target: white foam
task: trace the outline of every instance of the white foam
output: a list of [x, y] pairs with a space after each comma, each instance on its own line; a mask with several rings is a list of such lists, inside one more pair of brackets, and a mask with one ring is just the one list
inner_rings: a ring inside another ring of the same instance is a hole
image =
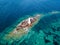
[[31, 24], [30, 17], [28, 20], [28, 24]]
[[60, 11], [51, 11], [53, 12], [49, 12], [49, 14], [55, 14], [60, 13]]

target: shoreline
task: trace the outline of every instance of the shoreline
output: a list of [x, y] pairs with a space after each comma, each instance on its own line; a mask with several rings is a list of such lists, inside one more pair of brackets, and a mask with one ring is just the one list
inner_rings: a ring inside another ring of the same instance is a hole
[[[15, 41], [19, 39], [19, 40], [22, 40], [21, 38], [24, 38], [26, 34], [29, 32], [32, 27], [38, 23], [38, 21], [40, 20], [40, 16], [39, 19], [37, 18], [37, 20], [35, 22], [32, 26], [28, 28], [29, 31], [27, 32], [27, 30], [25, 31], [25, 30], [19, 30], [18, 33], [14, 32], [15, 29], [16, 29], [16, 27], [15, 28], [13, 28], [13, 30], [10, 31], [7, 30], [8, 31], [8, 34], [5, 34], [3, 32], [4, 36], [2, 35], [2, 39], [3, 39], [2, 41], [5, 40], [5, 41], [9, 41], [8, 43], [12, 43], [13, 41]], [[15, 25], [18, 26], [22, 21], [18, 25]], [[34, 16], [31, 16], [31, 17], [34, 17]], [[23, 20], [24, 21], [24, 20]], [[24, 32], [25, 31], [25, 32]], [[14, 32], [14, 33], [13, 32]], [[9, 41], [10, 40], [10, 41]]]

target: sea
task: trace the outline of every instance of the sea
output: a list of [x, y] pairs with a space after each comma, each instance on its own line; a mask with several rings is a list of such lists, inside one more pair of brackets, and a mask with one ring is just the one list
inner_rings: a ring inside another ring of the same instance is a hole
[[[17, 22], [17, 20], [20, 20], [18, 19], [23, 18], [27, 16], [32, 16], [36, 14], [42, 14], [46, 16], [42, 18], [39, 22], [40, 23], [36, 23], [38, 24], [34, 26], [31, 30], [34, 31], [33, 35], [31, 31], [29, 35], [31, 35], [29, 39], [27, 38], [24, 40], [19, 44], [17, 45], [60, 45], [59, 41], [60, 43], [60, 31], [59, 33], [60, 29], [60, 0], [0, 0], [0, 34], [4, 32], [2, 31], [6, 31], [4, 30]], [[12, 44], [15, 45], [15, 44], [16, 43]]]

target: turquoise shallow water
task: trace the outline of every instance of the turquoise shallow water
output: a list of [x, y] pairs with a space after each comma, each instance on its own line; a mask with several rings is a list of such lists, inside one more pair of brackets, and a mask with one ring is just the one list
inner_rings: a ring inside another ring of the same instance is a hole
[[[0, 0], [0, 45], [60, 45], [60, 13], [58, 13], [60, 10], [60, 0]], [[41, 19], [36, 25], [33, 26], [35, 27], [32, 27], [31, 31], [21, 39], [23, 41], [18, 40], [14, 41], [11, 43], [11, 40], [15, 40], [13, 39], [7, 41], [1, 38], [5, 38], [5, 34], [8, 34], [11, 30], [12, 32], [12, 29], [16, 27], [17, 24], [26, 18], [33, 15], [34, 13], [34, 15], [37, 14], [41, 14], [46, 15], [42, 18]], [[57, 12], [54, 12], [55, 11]], [[25, 37], [27, 38], [24, 38]]]
[[[32, 28], [32, 30], [28, 36], [21, 44], [21, 45], [25, 45], [23, 44], [28, 45], [60, 45], [60, 14], [51, 14], [53, 15], [46, 16], [41, 19], [38, 24], [33, 27], [35, 28]], [[28, 37], [29, 37], [29, 38], [28, 39]]]
[[[21, 18], [13, 25], [9, 27], [8, 26], [8, 30], [7, 28], [4, 32], [1, 33], [0, 40], [0, 45], [60, 45], [60, 13], [56, 13], [52, 14], [53, 13], [49, 14], [43, 14], [46, 15], [42, 17], [36, 25], [33, 25], [35, 26], [31, 28], [28, 34], [26, 34], [23, 38], [22, 36], [21, 40], [16, 40], [11, 43], [9, 42], [10, 40], [7, 42], [5, 42], [6, 40], [5, 41], [1, 38], [3, 37], [4, 39], [4, 36], [7, 32], [7, 35], [14, 27], [15, 26], [21, 21], [27, 18], [27, 17], [31, 17], [29, 16], [24, 17], [26, 18]], [[12, 38], [11, 40], [13, 40]], [[2, 44], [1, 42], [2, 40]], [[12, 29], [11, 28], [12, 26]]]

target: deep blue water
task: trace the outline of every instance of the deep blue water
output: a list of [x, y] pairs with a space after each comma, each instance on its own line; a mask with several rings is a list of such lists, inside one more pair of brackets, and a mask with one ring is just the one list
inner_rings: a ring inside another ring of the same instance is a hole
[[15, 20], [19, 20], [17, 19], [26, 15], [30, 15], [34, 13], [47, 13], [53, 11], [60, 11], [60, 0], [0, 0], [0, 32], [1, 32], [7, 27], [11, 25], [15, 22], [17, 21]]

